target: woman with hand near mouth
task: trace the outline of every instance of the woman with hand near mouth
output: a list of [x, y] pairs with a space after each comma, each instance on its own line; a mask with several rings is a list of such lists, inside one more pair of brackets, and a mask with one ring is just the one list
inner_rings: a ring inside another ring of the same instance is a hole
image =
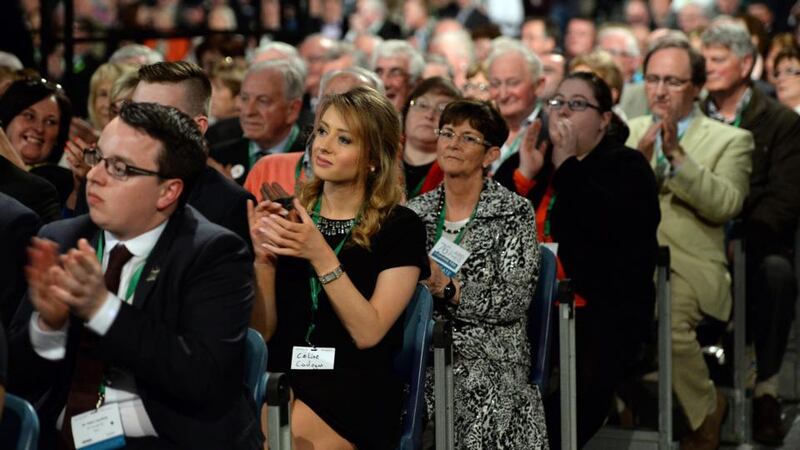
[[[527, 331], [527, 312], [534, 293], [539, 270], [539, 250], [533, 218], [534, 212], [529, 202], [486, 177], [489, 167], [498, 158], [501, 144], [506, 141], [509, 131], [500, 113], [488, 103], [475, 100], [455, 100], [444, 109], [438, 124], [437, 160], [445, 179], [439, 187], [410, 201], [408, 206], [419, 214], [427, 228], [427, 248], [432, 249], [431, 276], [426, 282], [436, 300], [436, 315], [450, 318], [454, 324], [455, 448], [485, 448], [534, 449], [547, 448], [547, 437], [541, 397], [537, 387], [529, 383], [531, 355]], [[427, 392], [428, 410], [432, 418], [432, 377], [429, 377]], [[452, 264], [436, 254], [462, 255], [462, 260]]]
[[297, 449], [309, 442], [317, 449], [385, 449], [397, 446], [400, 429], [402, 386], [393, 374], [393, 358], [402, 346], [402, 316], [419, 279], [426, 279], [429, 271], [425, 248], [425, 229], [416, 214], [399, 204], [403, 189], [397, 184], [400, 131], [399, 115], [387, 98], [368, 87], [359, 87], [345, 93], [325, 96], [319, 105], [311, 149], [312, 179], [304, 185], [294, 202], [292, 215], [277, 202], [266, 200], [249, 208], [250, 228], [255, 253], [256, 295], [252, 323], [269, 342], [269, 371], [288, 372], [293, 391], [292, 428]]
[[31, 172], [48, 180], [56, 187], [62, 208], [74, 189], [74, 182], [70, 170], [58, 165], [67, 141], [72, 114], [71, 104], [60, 86], [39, 78], [17, 80], [11, 84], [0, 99], [0, 122], [12, 146]]

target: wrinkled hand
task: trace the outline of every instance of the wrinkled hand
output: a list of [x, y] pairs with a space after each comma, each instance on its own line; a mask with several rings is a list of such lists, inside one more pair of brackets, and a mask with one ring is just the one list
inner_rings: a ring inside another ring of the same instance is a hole
[[550, 137], [553, 147], [552, 161], [555, 167], [559, 168], [562, 163], [567, 159], [577, 154], [577, 131], [573, 123], [570, 119], [561, 117], [555, 117], [549, 123], [549, 129]]
[[263, 219], [267, 218], [272, 214], [278, 214], [284, 216], [289, 213], [278, 203], [267, 200], [261, 202], [256, 206], [252, 200], [248, 200], [247, 205], [248, 221], [253, 248], [255, 255], [256, 263], [274, 265], [277, 258], [276, 254], [268, 250], [265, 245], [268, 241], [265, 235], [265, 231]]
[[109, 292], [106, 287], [102, 267], [96, 256], [95, 250], [91, 247], [86, 239], [79, 239], [77, 248], [72, 249], [60, 258], [62, 266], [54, 266], [50, 270], [53, 281], [50, 292], [55, 299], [68, 305], [73, 313], [80, 318], [87, 321], [91, 319], [105, 302]]
[[445, 275], [438, 264], [434, 260], [429, 257], [429, 262], [431, 273], [429, 278], [422, 282], [429, 290], [432, 296], [437, 297], [442, 297], [444, 289], [450, 281], [450, 278]]
[[52, 281], [51, 269], [57, 266], [58, 256], [58, 246], [54, 242], [34, 237], [28, 249], [29, 262], [25, 269], [25, 273], [29, 288], [29, 297], [32, 304], [40, 316], [39, 325], [45, 324], [44, 328], [53, 330], [62, 328], [69, 317], [69, 309], [68, 305], [56, 299], [51, 292]]
[[69, 163], [75, 178], [79, 180], [84, 180], [91, 167], [84, 162], [84, 151], [91, 146], [79, 137], [76, 137], [71, 140], [67, 141], [66, 148], [66, 158]]
[[647, 130], [640, 140], [637, 146], [637, 150], [641, 152], [647, 161], [651, 161], [654, 153], [655, 143], [658, 135], [662, 128], [661, 121], [656, 121]]
[[520, 159], [519, 170], [529, 180], [535, 178], [542, 168], [544, 164], [544, 160], [547, 146], [547, 142], [542, 142], [537, 148], [536, 143], [539, 138], [542, 126], [541, 119], [536, 119], [527, 129], [522, 139], [519, 154]]
[[312, 265], [318, 274], [328, 273], [338, 266], [338, 259], [299, 200], [294, 199], [294, 203], [300, 222], [294, 222], [278, 214], [272, 213], [266, 217], [260, 218], [265, 239], [264, 248], [277, 255], [284, 256], [290, 256], [308, 260]]

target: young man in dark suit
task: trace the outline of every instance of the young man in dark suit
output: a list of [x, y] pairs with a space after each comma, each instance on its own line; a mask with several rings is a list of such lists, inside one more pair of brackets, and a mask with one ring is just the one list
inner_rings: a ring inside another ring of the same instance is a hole
[[95, 149], [84, 154], [92, 168], [87, 175], [89, 214], [45, 226], [31, 247], [27, 277], [30, 291], [15, 317], [10, 334], [9, 390], [35, 403], [42, 423], [42, 448], [73, 448], [73, 431], [82, 430], [79, 415], [100, 406], [116, 412], [128, 448], [258, 449], [263, 441], [251, 395], [244, 386], [245, 340], [253, 300], [252, 265], [245, 243], [233, 233], [208, 221], [185, 202], [205, 167], [205, 142], [194, 120], [176, 109], [149, 103], [129, 103], [103, 131]]

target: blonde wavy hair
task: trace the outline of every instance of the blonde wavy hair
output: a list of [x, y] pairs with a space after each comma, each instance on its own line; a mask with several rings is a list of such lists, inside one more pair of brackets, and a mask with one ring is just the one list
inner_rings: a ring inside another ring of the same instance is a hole
[[[365, 200], [360, 213], [360, 220], [351, 232], [351, 242], [366, 249], [370, 249], [370, 240], [380, 229], [385, 220], [394, 207], [400, 203], [404, 192], [398, 182], [399, 172], [398, 160], [400, 149], [401, 128], [399, 115], [387, 98], [370, 87], [360, 86], [345, 93], [325, 96], [317, 107], [315, 130], [327, 109], [333, 108], [340, 114], [350, 130], [356, 142], [365, 150], [359, 160], [359, 177], [365, 188]], [[324, 181], [315, 177], [300, 190], [299, 199], [306, 209], [310, 211], [322, 193]], [[309, 141], [313, 149], [313, 138]]]

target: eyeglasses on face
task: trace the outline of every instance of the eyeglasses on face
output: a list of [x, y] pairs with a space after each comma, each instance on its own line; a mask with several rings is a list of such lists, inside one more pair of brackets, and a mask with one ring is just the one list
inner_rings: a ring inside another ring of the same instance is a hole
[[95, 147], [84, 150], [83, 155], [84, 162], [89, 166], [93, 167], [103, 161], [105, 168], [109, 175], [118, 180], [124, 181], [130, 176], [154, 176], [162, 178], [170, 178], [163, 174], [134, 166], [130, 165], [115, 157], [104, 158], [99, 148]]
[[388, 69], [380, 68], [376, 68], [375, 73], [381, 78], [385, 77], [389, 79], [397, 79], [409, 77], [409, 73], [402, 69], [398, 67]]
[[572, 112], [578, 112], [586, 110], [587, 108], [591, 108], [600, 111], [600, 107], [591, 103], [584, 99], [578, 98], [567, 100], [563, 98], [552, 98], [547, 101], [547, 107], [553, 111], [560, 111], [565, 104]]
[[449, 102], [444, 102], [433, 105], [427, 100], [423, 98], [417, 98], [410, 101], [410, 106], [420, 112], [426, 113], [433, 110], [435, 114], [441, 114], [445, 109]]
[[788, 67], [781, 71], [776, 69], [773, 73], [775, 79], [786, 78], [791, 78], [800, 75], [800, 68], [792, 67]]
[[661, 76], [649, 74], [651, 75], [645, 75], [644, 80], [646, 84], [652, 87], [656, 87], [663, 81], [666, 87], [672, 90], [677, 90], [681, 89], [684, 85], [690, 81], [689, 79], [682, 79], [677, 77], [671, 76], [659, 77]]
[[477, 83], [469, 82], [464, 86], [464, 90], [467, 91], [471, 90], [475, 90], [483, 92], [487, 92], [490, 88], [489, 84], [485, 83]]
[[440, 140], [447, 144], [454, 142], [463, 142], [465, 145], [473, 147], [490, 147], [494, 145], [479, 137], [469, 134], [458, 134], [451, 129], [445, 128], [443, 129], [435, 129], [434, 131]]

